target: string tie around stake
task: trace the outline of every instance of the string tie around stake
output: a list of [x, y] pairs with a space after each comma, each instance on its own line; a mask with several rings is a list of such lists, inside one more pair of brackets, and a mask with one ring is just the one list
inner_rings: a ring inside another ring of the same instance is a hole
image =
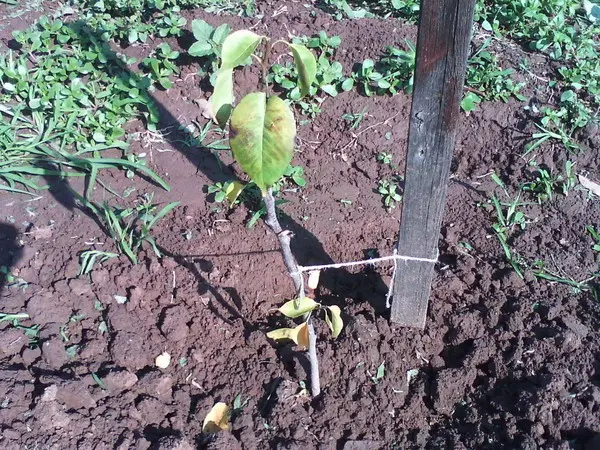
[[414, 261], [434, 263], [438, 261], [437, 257], [433, 259], [429, 258], [415, 257], [402, 255], [398, 255], [396, 249], [394, 249], [393, 255], [388, 256], [357, 261], [319, 265], [305, 266], [297, 265], [298, 271], [289, 274], [293, 277], [300, 275], [300, 292], [304, 294], [304, 278], [301, 273], [319, 270], [324, 270], [332, 268], [340, 268], [347, 267], [370, 264], [375, 264], [388, 261], [393, 261], [394, 267], [391, 278], [386, 297], [386, 309], [391, 307], [390, 301], [393, 291], [394, 280], [398, 269], [398, 260], [405, 261]]

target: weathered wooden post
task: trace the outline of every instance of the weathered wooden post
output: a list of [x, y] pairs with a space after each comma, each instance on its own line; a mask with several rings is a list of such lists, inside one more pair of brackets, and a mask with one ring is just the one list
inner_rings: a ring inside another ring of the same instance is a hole
[[472, 27], [475, 0], [421, 0], [421, 8], [417, 42], [415, 78], [409, 129], [408, 150], [406, 162], [404, 195], [397, 251], [397, 255], [427, 259], [432, 261], [406, 260], [399, 259], [394, 284], [391, 320], [403, 326], [424, 328], [437, 250], [439, 234], [445, 205], [445, 200], [457, 125], [460, 116], [459, 105], [462, 96]]

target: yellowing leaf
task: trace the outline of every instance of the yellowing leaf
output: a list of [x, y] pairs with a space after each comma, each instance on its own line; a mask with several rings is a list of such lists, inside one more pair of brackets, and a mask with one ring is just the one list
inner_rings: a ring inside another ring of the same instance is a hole
[[316, 77], [317, 69], [317, 65], [315, 57], [312, 52], [302, 45], [296, 44], [289, 44], [294, 57], [298, 72], [298, 80], [302, 96], [308, 95], [311, 85]]
[[264, 192], [281, 178], [292, 159], [294, 152], [294, 142], [296, 131], [294, 116], [289, 106], [277, 96], [266, 97], [265, 93], [257, 92], [246, 95], [234, 109], [231, 116], [230, 127], [230, 146], [235, 159], [243, 170], [258, 187]]
[[332, 337], [337, 338], [341, 332], [343, 328], [343, 321], [341, 317], [341, 311], [339, 307], [335, 305], [331, 306], [328, 306], [325, 312], [325, 320], [332, 332]]
[[317, 289], [319, 281], [320, 275], [320, 270], [314, 270], [309, 272], [308, 283], [308, 287], [311, 289]]
[[262, 37], [249, 30], [239, 30], [229, 35], [223, 43], [222, 52], [222, 62], [221, 69], [232, 69], [244, 63], [245, 60], [252, 54], [259, 44], [262, 39]]
[[226, 190], [226, 197], [231, 206], [233, 205], [245, 187], [244, 184], [238, 181], [234, 181], [229, 184]]
[[231, 114], [233, 107], [232, 107], [234, 99], [233, 84], [233, 69], [221, 69], [217, 74], [214, 90], [210, 100], [214, 120], [218, 123], [221, 128], [224, 128]]
[[312, 299], [308, 297], [304, 297], [302, 298], [288, 301], [283, 305], [279, 309], [279, 311], [286, 316], [292, 318], [296, 318], [301, 316], [315, 309], [319, 304]]
[[203, 427], [202, 429], [203, 433], [216, 433], [220, 431], [226, 430], [230, 427], [228, 426], [229, 414], [229, 407], [226, 403], [218, 402], [212, 408], [205, 418], [203, 423]]
[[307, 323], [303, 323], [295, 328], [285, 328], [277, 329], [267, 333], [267, 337], [274, 340], [278, 342], [282, 340], [293, 340], [296, 344], [308, 349], [309, 341], [309, 337]]

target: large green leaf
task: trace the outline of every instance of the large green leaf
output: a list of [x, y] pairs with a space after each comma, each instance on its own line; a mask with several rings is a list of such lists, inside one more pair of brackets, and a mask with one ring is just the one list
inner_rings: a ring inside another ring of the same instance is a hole
[[204, 21], [199, 19], [194, 19], [192, 22], [192, 31], [194, 36], [196, 40], [201, 41], [208, 41], [211, 37], [211, 35], [214, 29], [211, 25]]
[[292, 51], [298, 71], [298, 80], [302, 96], [308, 95], [311, 85], [316, 78], [317, 68], [316, 60], [312, 52], [302, 45], [296, 44], [289, 44]]
[[319, 304], [312, 299], [308, 297], [303, 297], [296, 299], [287, 301], [286, 303], [279, 308], [279, 311], [286, 316], [292, 318], [296, 318], [301, 316], [315, 309]]
[[281, 178], [292, 159], [294, 151], [294, 140], [296, 132], [295, 122], [292, 111], [286, 103], [278, 97], [274, 96], [267, 98], [265, 92], [247, 94], [233, 110], [230, 125], [230, 146], [236, 160], [244, 171], [257, 186], [264, 192]]
[[224, 128], [231, 114], [234, 97], [233, 88], [233, 69], [221, 69], [217, 74], [214, 91], [210, 99], [211, 106], [215, 119], [220, 126]]
[[222, 52], [222, 62], [221, 69], [231, 69], [244, 63], [248, 57], [250, 57], [259, 44], [262, 39], [262, 37], [248, 30], [239, 30], [229, 35], [223, 43]]

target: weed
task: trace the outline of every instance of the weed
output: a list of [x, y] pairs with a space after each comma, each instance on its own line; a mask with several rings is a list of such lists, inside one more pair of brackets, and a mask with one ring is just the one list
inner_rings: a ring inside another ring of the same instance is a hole
[[141, 67], [148, 73], [150, 78], [154, 83], [158, 83], [165, 90], [170, 88], [174, 85], [170, 80], [171, 75], [179, 73], [179, 69], [174, 62], [179, 56], [179, 52], [172, 50], [168, 43], [160, 43], [153, 52], [152, 55], [142, 60]]
[[386, 93], [395, 94], [403, 90], [408, 93], [412, 92], [415, 66], [416, 50], [412, 42], [406, 39], [406, 45], [409, 50], [404, 50], [389, 46], [387, 47], [383, 56], [377, 64], [371, 59], [364, 60], [357, 70], [352, 73], [351, 81], [345, 86], [350, 89], [356, 84], [360, 86], [365, 95], [369, 96], [376, 95], [382, 95]]
[[95, 250], [88, 250], [80, 253], [80, 266], [79, 275], [86, 275], [91, 273], [96, 263], [102, 263], [110, 259], [119, 256], [115, 253], [110, 252]]
[[[526, 226], [526, 219], [523, 212], [516, 209], [520, 204], [518, 196], [507, 205], [501, 204], [497, 197], [493, 196], [491, 201], [495, 208], [498, 221], [491, 225], [503, 249], [506, 259], [520, 278], [524, 278], [522, 267], [524, 263], [521, 257], [517, 254], [513, 252], [509, 245], [509, 238], [510, 234], [515, 227], [519, 227], [523, 231]], [[508, 206], [505, 213], [502, 206]]]
[[393, 158], [393, 154], [391, 153], [386, 152], [382, 152], [377, 155], [377, 161], [383, 164], [389, 165], [392, 164]]
[[375, 375], [371, 377], [372, 382], [375, 384], [379, 384], [380, 381], [384, 378], [385, 374], [385, 361], [378, 366], [378, 367]]
[[391, 209], [395, 208], [396, 204], [402, 201], [402, 195], [398, 191], [399, 187], [392, 178], [392, 180], [383, 179], [378, 181], [378, 187], [376, 192], [380, 194], [383, 202], [387, 209]]
[[360, 124], [364, 119], [367, 115], [367, 106], [361, 112], [357, 113], [346, 113], [342, 115], [342, 119], [346, 121], [346, 122], [350, 124], [350, 130], [354, 130], [358, 128]]
[[591, 236], [594, 241], [593, 250], [597, 252], [600, 252], [600, 231], [599, 231], [593, 226], [590, 225], [586, 227], [586, 230], [590, 236]]
[[285, 97], [299, 106], [302, 112], [310, 117], [315, 117], [320, 111], [320, 105], [324, 99], [324, 95], [335, 97], [341, 91], [346, 91], [351, 89], [344, 74], [342, 65], [336, 61], [331, 62], [341, 42], [340, 36], [329, 36], [322, 30], [318, 35], [310, 37], [306, 36], [295, 37], [291, 42], [295, 45], [303, 45], [307, 48], [312, 49], [318, 53], [318, 57], [316, 61], [316, 74], [308, 92], [309, 100], [304, 99], [298, 81], [299, 74], [296, 66], [288, 62], [281, 64], [275, 64], [271, 66], [268, 81], [273, 84], [283, 93]]
[[192, 20], [192, 32], [196, 40], [189, 49], [188, 52], [191, 56], [199, 57], [202, 61], [202, 65], [199, 73], [203, 76], [211, 73], [211, 82], [213, 85], [218, 67], [218, 59], [221, 55], [221, 50], [224, 40], [231, 32], [231, 27], [227, 24], [223, 24], [216, 28], [204, 21], [199, 19]]
[[157, 256], [162, 256], [151, 233], [152, 228], [165, 216], [179, 204], [179, 202], [171, 202], [158, 211], [156, 205], [152, 204], [153, 195], [146, 194], [142, 196], [139, 203], [134, 207], [121, 209], [112, 207], [106, 203], [98, 205], [74, 193], [77, 199], [87, 208], [91, 210], [104, 225], [106, 230], [122, 253], [130, 259], [132, 263], [137, 264], [137, 258], [136, 254], [144, 242], [149, 244]]

